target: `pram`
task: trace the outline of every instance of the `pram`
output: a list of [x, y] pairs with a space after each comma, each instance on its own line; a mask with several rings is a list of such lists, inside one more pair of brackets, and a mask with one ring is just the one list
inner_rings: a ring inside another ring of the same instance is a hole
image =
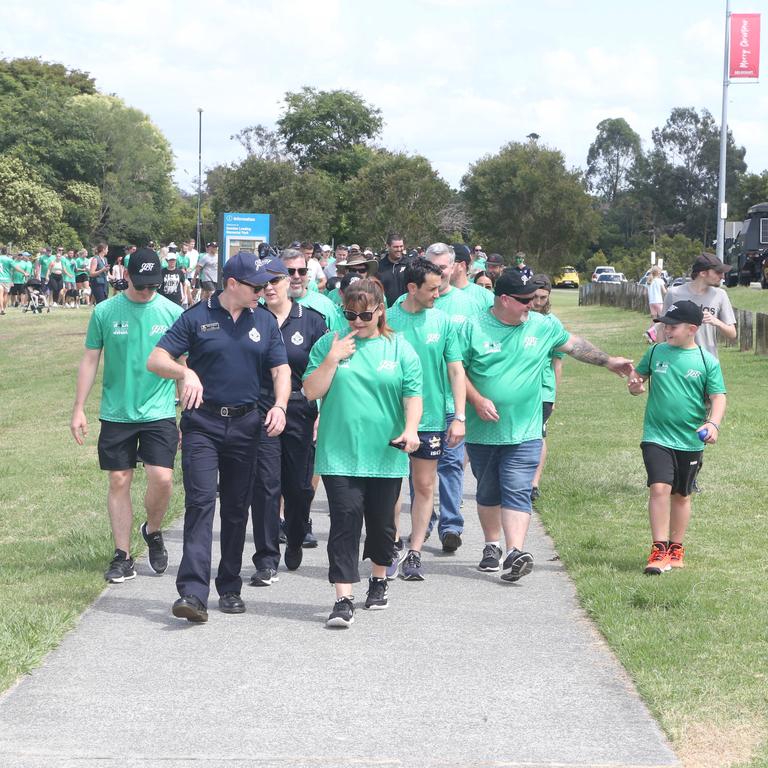
[[28, 303], [24, 308], [24, 312], [30, 311], [40, 313], [42, 313], [45, 307], [46, 312], [50, 312], [50, 308], [43, 290], [41, 280], [33, 278], [27, 282], [26, 286], [28, 297]]

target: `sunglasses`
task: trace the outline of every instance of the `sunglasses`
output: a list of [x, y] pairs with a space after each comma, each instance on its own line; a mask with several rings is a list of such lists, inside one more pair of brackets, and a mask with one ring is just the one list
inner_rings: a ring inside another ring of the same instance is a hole
[[158, 286], [154, 284], [149, 284], [151, 285], [144, 285], [142, 286], [134, 285], [134, 289], [141, 292], [141, 291], [150, 290], [157, 290]]
[[303, 267], [301, 268], [286, 268], [290, 276], [296, 275], [305, 276], [308, 272], [308, 267]]
[[253, 285], [243, 281], [238, 280], [236, 281], [242, 285], [245, 285], [252, 289], [253, 293], [258, 293], [264, 290], [265, 286], [264, 284], [257, 285]]
[[351, 322], [359, 318], [361, 320], [364, 322], [369, 322], [373, 319], [374, 311], [365, 311], [358, 313], [348, 310], [344, 310], [343, 314], [346, 319]]
[[360, 274], [367, 274], [368, 270], [367, 266], [363, 265], [364, 266], [351, 266], [347, 267], [347, 271], [354, 272]]
[[272, 278], [268, 281], [268, 284], [274, 286], [278, 284], [287, 277], [284, 275], [279, 275], [279, 276]]
[[526, 305], [530, 304], [536, 298], [535, 296], [521, 297], [516, 296], [508, 294], [504, 294], [513, 299], [517, 302], [521, 304]]

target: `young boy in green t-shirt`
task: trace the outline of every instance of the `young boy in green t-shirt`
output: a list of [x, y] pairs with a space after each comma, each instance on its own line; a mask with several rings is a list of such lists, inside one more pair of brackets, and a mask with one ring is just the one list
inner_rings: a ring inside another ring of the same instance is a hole
[[645, 392], [644, 381], [650, 381], [650, 392], [645, 414], [641, 447], [648, 478], [649, 496], [649, 513], [653, 545], [644, 573], [655, 575], [683, 566], [684, 551], [683, 542], [691, 514], [691, 495], [703, 456], [702, 444], [715, 444], [726, 407], [726, 394], [721, 370], [718, 359], [697, 345], [694, 338], [703, 321], [702, 309], [691, 301], [678, 301], [670, 305], [665, 315], [657, 320], [664, 328], [666, 343], [656, 344], [647, 350], [628, 382], [629, 391], [633, 396]]

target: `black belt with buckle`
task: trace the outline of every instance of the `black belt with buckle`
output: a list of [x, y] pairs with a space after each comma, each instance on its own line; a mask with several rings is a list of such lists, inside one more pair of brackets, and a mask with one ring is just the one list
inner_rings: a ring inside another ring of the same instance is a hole
[[216, 404], [212, 404], [203, 402], [200, 406], [201, 409], [219, 416], [229, 418], [240, 417], [252, 411], [256, 408], [256, 404], [250, 404], [238, 406], [224, 406]]

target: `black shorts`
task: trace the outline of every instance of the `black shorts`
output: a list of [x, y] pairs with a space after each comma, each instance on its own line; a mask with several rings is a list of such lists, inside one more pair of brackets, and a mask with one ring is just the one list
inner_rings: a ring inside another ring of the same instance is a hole
[[76, 284], [80, 284], [84, 283], [88, 281], [88, 275], [84, 273], [81, 273], [76, 275]]
[[432, 460], [438, 460], [443, 454], [444, 450], [445, 432], [419, 431], [420, 445], [418, 449], [409, 455], [413, 458]]
[[148, 465], [173, 468], [179, 440], [179, 435], [175, 419], [169, 418], [150, 422], [130, 423], [123, 423], [101, 420], [101, 429], [98, 441], [99, 464], [102, 470], [122, 470], [135, 468], [138, 460]]
[[10, 290], [10, 295], [26, 295], [26, 284], [22, 283], [23, 284], [13, 283]]
[[669, 448], [650, 442], [642, 442], [641, 447], [648, 478], [647, 483], [648, 487], [655, 483], [662, 483], [672, 486], [672, 493], [685, 497], [691, 495], [696, 478], [703, 463], [703, 450], [697, 451], [682, 451]]
[[542, 438], [546, 438], [547, 432], [546, 426], [547, 422], [550, 417], [554, 407], [554, 402], [543, 402], [542, 405], [543, 412], [542, 433]]

